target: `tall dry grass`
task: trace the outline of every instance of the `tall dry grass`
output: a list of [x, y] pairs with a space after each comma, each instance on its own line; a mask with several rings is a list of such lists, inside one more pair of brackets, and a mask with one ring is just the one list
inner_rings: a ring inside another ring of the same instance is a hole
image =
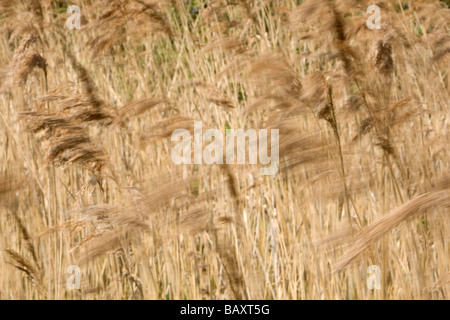
[[[366, 26], [368, 1], [339, 0], [159, 1], [32, 0], [18, 3], [0, 0], [0, 231], [0, 299], [449, 299], [449, 178], [450, 10], [443, 0], [377, 0], [381, 9], [382, 29], [370, 31]], [[204, 128], [272, 128], [280, 130], [280, 173], [261, 177], [258, 165], [174, 165], [170, 158], [172, 130], [183, 128], [193, 132], [193, 120], [201, 120]], [[82, 29], [69, 30], [66, 26], [68, 4], [81, 6]], [[366, 268], [375, 264], [381, 269], [381, 290], [368, 290]], [[67, 289], [68, 266], [77, 264], [81, 270], [81, 290]]]

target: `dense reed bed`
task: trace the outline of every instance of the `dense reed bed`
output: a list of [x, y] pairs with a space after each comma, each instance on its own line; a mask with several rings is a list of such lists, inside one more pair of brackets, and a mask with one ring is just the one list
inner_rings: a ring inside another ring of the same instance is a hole
[[[0, 299], [448, 299], [450, 294], [449, 242], [450, 226], [449, 126], [450, 94], [450, 11], [448, 1], [258, 0], [212, 1], [157, 0], [50, 0], [0, 1]], [[178, 128], [193, 132], [194, 120], [202, 121], [204, 129], [279, 129], [279, 171], [274, 175], [261, 176], [259, 164], [173, 164], [171, 133]], [[374, 3], [381, 8], [381, 29], [367, 29], [368, 7]], [[81, 29], [69, 29], [66, 25], [69, 4], [81, 7]], [[368, 266], [379, 266], [381, 290], [367, 288]], [[72, 264], [80, 268], [81, 289], [67, 288], [68, 270]]]

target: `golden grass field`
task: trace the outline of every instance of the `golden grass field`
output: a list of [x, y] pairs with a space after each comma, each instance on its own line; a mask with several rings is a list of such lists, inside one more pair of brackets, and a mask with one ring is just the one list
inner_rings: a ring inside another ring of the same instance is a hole
[[[448, 1], [428, 0], [405, 1], [395, 0], [354, 1], [350, 0], [235, 0], [231, 1], [137, 0], [38, 0], [20, 1], [0, 0], [0, 299], [448, 299], [450, 294], [449, 240], [450, 230], [450, 114], [450, 11]], [[193, 120], [201, 120], [204, 128], [279, 129], [279, 170], [276, 175], [261, 176], [261, 164], [176, 165], [171, 161], [172, 131], [182, 128], [192, 131]], [[368, 29], [366, 8], [374, 3], [381, 8], [381, 29]], [[66, 25], [69, 4], [81, 7], [81, 29], [69, 29]], [[67, 288], [68, 268], [72, 265], [80, 267], [80, 289]], [[381, 289], [368, 289], [368, 266], [379, 266]]]

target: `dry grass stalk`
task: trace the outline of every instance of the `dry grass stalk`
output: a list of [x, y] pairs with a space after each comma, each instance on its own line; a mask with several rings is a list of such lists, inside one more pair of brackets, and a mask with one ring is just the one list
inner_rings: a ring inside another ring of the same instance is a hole
[[351, 262], [366, 249], [385, 234], [397, 226], [408, 218], [436, 207], [446, 207], [450, 206], [450, 197], [449, 195], [450, 179], [446, 178], [441, 181], [433, 190], [420, 195], [408, 201], [404, 204], [385, 215], [377, 221], [361, 231], [355, 238], [354, 243], [350, 249], [345, 253], [335, 267], [336, 270], [340, 270]]

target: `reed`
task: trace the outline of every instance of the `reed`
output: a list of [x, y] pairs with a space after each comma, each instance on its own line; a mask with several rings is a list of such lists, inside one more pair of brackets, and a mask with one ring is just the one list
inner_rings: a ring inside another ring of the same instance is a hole
[[[366, 26], [368, 1], [340, 0], [163, 1], [149, 0], [74, 0], [69, 3], [81, 7], [81, 30], [66, 28], [68, 1], [36, 0], [17, 3], [0, 0], [0, 234], [0, 299], [449, 299], [449, 104], [450, 10], [445, 1], [431, 0], [412, 1], [380, 0], [382, 29], [370, 31]], [[274, 176], [261, 176], [258, 164], [175, 165], [171, 159], [172, 131], [183, 128], [192, 133], [194, 121], [202, 121], [204, 129], [279, 129], [280, 171]], [[365, 284], [368, 265], [380, 266], [382, 290], [369, 290]], [[81, 290], [66, 288], [68, 266], [79, 265], [81, 272]]]

